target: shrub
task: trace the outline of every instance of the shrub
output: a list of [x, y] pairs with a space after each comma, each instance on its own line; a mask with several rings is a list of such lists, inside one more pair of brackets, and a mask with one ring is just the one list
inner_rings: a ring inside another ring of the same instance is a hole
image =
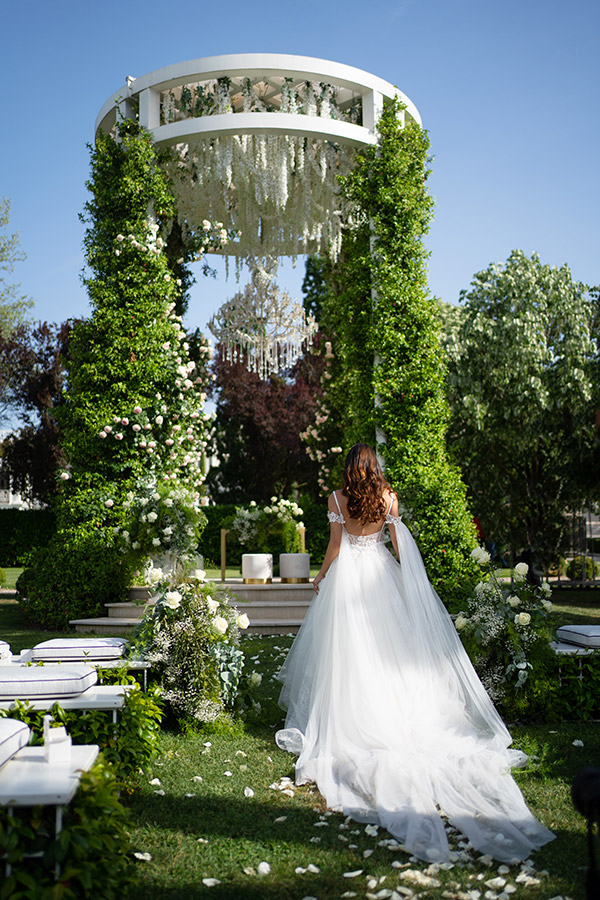
[[[116, 546], [115, 534], [105, 531], [91, 531], [85, 526], [72, 529], [68, 538], [61, 532], [40, 556], [32, 568], [27, 570], [19, 577], [17, 585], [19, 602], [28, 617], [44, 628], [62, 630], [68, 628], [70, 620], [105, 614], [104, 604], [124, 600], [132, 578], [132, 562], [128, 566]], [[65, 553], [65, 546], [69, 546], [69, 554]]]
[[[79, 788], [73, 800], [64, 810], [62, 829], [59, 836], [55, 836], [55, 807], [0, 808], [0, 857], [11, 865], [13, 871], [4, 880], [0, 889], [1, 900], [13, 897], [26, 897], [30, 900], [45, 900], [49, 897], [59, 897], [63, 900], [112, 900], [116, 897], [127, 897], [129, 887], [136, 879], [131, 857], [132, 847], [128, 833], [129, 815], [119, 800], [118, 787], [112, 768], [101, 756], [90, 771], [82, 774]], [[40, 859], [30, 859], [30, 853], [41, 853]], [[55, 876], [55, 865], [60, 865], [60, 874]]]
[[18, 567], [30, 564], [35, 553], [49, 543], [56, 528], [55, 514], [49, 509], [33, 509], [29, 510], [3, 509], [0, 513], [0, 563], [5, 566]]
[[[31, 744], [43, 744], [43, 715], [52, 715], [55, 721], [65, 726], [74, 744], [97, 744], [103, 752], [105, 759], [116, 766], [121, 782], [132, 778], [155, 756], [162, 715], [159, 696], [155, 690], [146, 693], [136, 689], [128, 693], [124, 705], [120, 711], [116, 727], [108, 710], [64, 710], [57, 701], [49, 711], [35, 711], [28, 702], [17, 702], [11, 710], [0, 710], [0, 716], [19, 720], [26, 723], [32, 730]], [[107, 670], [118, 683], [133, 683], [136, 679], [131, 675], [113, 674], [120, 670]]]
[[597, 577], [600, 573], [600, 564], [596, 562], [593, 558], [585, 556], [577, 556], [567, 562], [565, 572], [568, 579], [575, 581], [590, 581]]
[[0, 586], [1, 586], [5, 583], [6, 579], [6, 574], [3, 568], [0, 567]]

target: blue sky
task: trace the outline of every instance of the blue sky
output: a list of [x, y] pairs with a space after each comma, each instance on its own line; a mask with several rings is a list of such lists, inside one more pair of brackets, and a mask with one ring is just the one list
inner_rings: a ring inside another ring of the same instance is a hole
[[[54, 0], [4, 4], [0, 48], [2, 107], [0, 114], [0, 194], [12, 199], [12, 226], [18, 231], [28, 260], [18, 265], [14, 277], [35, 301], [33, 317], [57, 322], [89, 312], [81, 281], [83, 228], [78, 218], [86, 199], [89, 155], [86, 143], [92, 140], [95, 118], [102, 104], [125, 80], [175, 62], [223, 53], [278, 52], [321, 57], [365, 69], [399, 86], [417, 105], [430, 136], [433, 159], [430, 189], [436, 201], [436, 215], [427, 241], [431, 292], [454, 303], [476, 272], [507, 257], [513, 248], [538, 252], [544, 263], [570, 265], [574, 279], [599, 284], [599, 72], [600, 4], [595, 0], [400, 0], [279, 2], [269, 5], [230, 0], [225, 4], [176, 3]], [[238, 289], [236, 282], [198, 278], [188, 316], [189, 326], [203, 325], [220, 304]], [[298, 296], [304, 267], [286, 267], [279, 284]]]

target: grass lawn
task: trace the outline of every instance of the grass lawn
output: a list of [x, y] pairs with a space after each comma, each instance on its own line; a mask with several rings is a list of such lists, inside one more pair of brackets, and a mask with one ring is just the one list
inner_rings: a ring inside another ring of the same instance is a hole
[[[600, 766], [600, 724], [565, 723], [551, 726], [508, 723], [516, 743], [532, 755], [529, 767], [515, 775], [533, 812], [556, 834], [556, 840], [534, 855], [535, 874], [522, 876], [520, 866], [504, 868], [469, 853], [447, 870], [429, 869], [424, 862], [411, 862], [403, 851], [379, 845], [390, 835], [369, 836], [363, 827], [327, 810], [314, 786], [286, 787], [285, 777], [293, 779], [293, 758], [277, 749], [272, 736], [283, 720], [277, 705], [278, 683], [273, 678], [291, 643], [291, 637], [247, 637], [242, 640], [247, 668], [263, 675], [256, 697], [262, 707], [249, 713], [245, 722], [226, 730], [184, 734], [166, 730], [161, 733], [159, 757], [141, 777], [139, 787], [124, 796], [132, 815], [131, 835], [137, 852], [150, 854], [152, 859], [138, 861], [140, 884], [131, 895], [134, 900], [190, 900], [200, 897], [287, 900], [388, 897], [400, 885], [400, 896], [465, 900], [505, 900], [509, 895], [484, 883], [499, 876], [516, 888], [516, 898], [544, 900], [561, 897], [583, 900], [587, 855], [584, 821], [570, 801], [570, 786], [578, 769], [586, 765]], [[0, 639], [7, 640], [15, 651], [55, 635], [24, 626], [17, 603], [7, 599], [0, 604]], [[558, 626], [564, 621], [593, 621], [600, 617], [600, 608], [588, 605], [576, 591], [555, 595], [553, 616]], [[435, 880], [426, 887], [413, 884], [408, 873], [417, 869]], [[257, 869], [261, 862], [270, 863], [270, 873], [262, 878]], [[343, 874], [360, 872], [351, 879]]]

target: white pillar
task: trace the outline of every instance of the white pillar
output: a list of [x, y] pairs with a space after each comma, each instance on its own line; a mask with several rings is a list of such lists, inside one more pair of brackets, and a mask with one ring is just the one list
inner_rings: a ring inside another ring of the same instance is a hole
[[148, 88], [140, 92], [139, 99], [139, 119], [140, 125], [148, 130], [152, 130], [160, 126], [160, 93], [152, 88]]
[[376, 125], [382, 115], [383, 109], [383, 94], [373, 90], [362, 95], [362, 120], [363, 127], [367, 128], [374, 133]]

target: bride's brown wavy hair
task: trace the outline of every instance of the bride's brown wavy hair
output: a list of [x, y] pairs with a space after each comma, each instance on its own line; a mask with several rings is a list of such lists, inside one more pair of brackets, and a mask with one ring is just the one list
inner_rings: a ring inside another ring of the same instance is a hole
[[368, 444], [354, 444], [348, 453], [345, 461], [343, 495], [347, 498], [348, 514], [350, 518], [357, 519], [362, 525], [379, 521], [384, 518], [387, 512], [387, 508], [383, 498], [383, 491], [391, 488], [384, 477], [376, 454]]

